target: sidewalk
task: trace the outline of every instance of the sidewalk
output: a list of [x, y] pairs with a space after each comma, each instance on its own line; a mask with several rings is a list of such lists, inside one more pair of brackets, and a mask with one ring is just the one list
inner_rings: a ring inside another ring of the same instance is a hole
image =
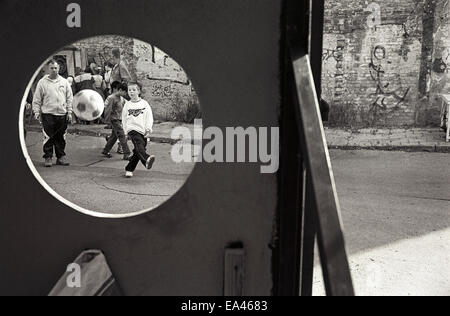
[[[166, 122], [162, 123], [155, 123], [153, 127], [153, 133], [151, 138], [152, 142], [160, 143], [175, 144], [182, 139], [172, 139], [171, 136], [172, 130], [176, 127], [180, 126], [185, 127], [191, 130], [191, 135], [193, 135], [194, 128], [194, 124], [187, 124], [175, 122]], [[73, 124], [75, 125], [69, 125], [68, 129], [68, 133], [71, 134], [85, 136], [105, 137], [111, 135], [111, 129], [105, 129], [105, 125], [99, 125], [95, 124], [87, 125]], [[36, 124], [26, 126], [28, 131], [38, 132], [42, 131], [41, 125]]]
[[325, 127], [325, 132], [329, 148], [336, 149], [344, 149], [348, 150], [355, 149], [385, 150], [398, 151], [418, 151], [441, 152], [450, 153], [450, 143], [445, 142], [445, 132], [439, 128], [421, 128], [399, 129], [384, 129], [370, 128], [353, 130]]
[[[445, 142], [445, 133], [439, 128], [422, 128], [400, 129], [378, 129], [374, 128], [356, 129], [346, 129], [325, 127], [325, 132], [329, 149], [342, 149], [346, 150], [363, 149], [376, 150], [399, 151], [418, 151], [441, 152], [450, 153], [450, 143]], [[174, 122], [164, 122], [154, 124], [154, 132], [152, 136], [152, 142], [174, 144], [182, 139], [171, 139], [171, 133], [174, 127], [180, 126], [188, 128], [194, 136], [194, 125]], [[85, 136], [105, 137], [111, 135], [111, 130], [105, 129], [105, 125], [70, 125], [68, 129], [68, 134], [75, 134]], [[33, 131], [40, 132], [42, 128], [38, 125], [27, 126], [28, 131]]]

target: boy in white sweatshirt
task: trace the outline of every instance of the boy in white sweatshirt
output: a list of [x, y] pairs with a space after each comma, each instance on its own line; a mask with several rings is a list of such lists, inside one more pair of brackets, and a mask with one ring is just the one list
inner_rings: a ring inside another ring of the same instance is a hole
[[134, 146], [133, 155], [130, 159], [129, 164], [125, 167], [126, 172], [125, 177], [131, 178], [139, 162], [142, 162], [147, 169], [151, 169], [155, 160], [155, 156], [147, 154], [146, 149], [148, 142], [147, 140], [152, 132], [154, 120], [151, 108], [147, 101], [140, 98], [141, 86], [135, 82], [128, 83], [128, 93], [130, 100], [125, 103], [122, 114], [122, 122], [125, 133], [131, 140]]

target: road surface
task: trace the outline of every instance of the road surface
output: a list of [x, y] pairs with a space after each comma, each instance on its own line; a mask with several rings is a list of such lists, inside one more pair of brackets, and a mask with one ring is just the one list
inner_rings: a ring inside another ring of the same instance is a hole
[[[345, 234], [356, 291], [358, 295], [450, 295], [450, 270], [448, 266], [450, 259], [450, 154], [421, 152], [413, 153], [377, 151], [349, 151], [331, 150], [331, 156], [342, 212]], [[314, 295], [324, 294], [319, 268], [315, 273]]]
[[[166, 201], [182, 187], [194, 167], [194, 163], [185, 163], [175, 164], [170, 157], [171, 145], [159, 143], [151, 143], [148, 147], [148, 153], [156, 156], [156, 161], [152, 170], [146, 170], [144, 166], [140, 163], [132, 179], [128, 179], [124, 177], [126, 162], [122, 160], [122, 155], [117, 154], [111, 159], [103, 157], [101, 152], [106, 143], [105, 139], [100, 137], [83, 136], [67, 134], [67, 159], [72, 164], [68, 167], [55, 166], [48, 168], [43, 167], [42, 150], [42, 133], [29, 132], [26, 141], [29, 154], [38, 172], [44, 181], [60, 195], [67, 200], [90, 211], [112, 214], [126, 214], [154, 208]], [[131, 142], [129, 148], [133, 148]]]

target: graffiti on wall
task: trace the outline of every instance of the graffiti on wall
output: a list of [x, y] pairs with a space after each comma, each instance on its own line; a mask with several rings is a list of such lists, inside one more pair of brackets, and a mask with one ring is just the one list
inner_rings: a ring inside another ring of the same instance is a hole
[[322, 56], [322, 61], [325, 62], [331, 59], [333, 59], [336, 61], [338, 61], [342, 53], [343, 47], [337, 47], [334, 49], [323, 49]]
[[344, 50], [346, 46], [346, 39], [338, 39], [336, 46], [336, 52], [335, 79], [334, 77], [335, 83], [334, 100], [340, 103], [344, 95], [344, 89], [346, 84], [344, 76]]
[[[346, 39], [335, 39], [335, 48], [327, 48], [323, 49], [322, 53], [323, 71], [324, 79], [324, 86], [333, 87], [330, 89], [323, 89], [322, 94], [323, 97], [328, 100], [336, 103], [340, 102], [344, 94], [345, 87], [344, 68], [344, 55], [346, 44]], [[330, 44], [333, 41], [329, 41]], [[333, 47], [334, 45], [329, 46]]]
[[[174, 84], [178, 85], [187, 86], [191, 85], [191, 89], [193, 89], [193, 85], [192, 87], [190, 80], [185, 81], [181, 81], [172, 79], [154, 78], [147, 74], [146, 79], [154, 81], [158, 81], [152, 85], [152, 96], [154, 97], [167, 98], [171, 98], [175, 93], [177, 89], [174, 86]], [[191, 90], [192, 92], [195, 90]]]
[[388, 60], [387, 51], [385, 47], [380, 44], [373, 49], [369, 66], [370, 75], [376, 86], [376, 91], [371, 95], [375, 98], [369, 110], [376, 111], [379, 109], [385, 111], [393, 111], [399, 109], [400, 105], [404, 103], [410, 91], [410, 88], [404, 88], [401, 83], [400, 76], [397, 72], [391, 70], [392, 62]]
[[174, 89], [171, 85], [167, 85], [165, 86], [161, 84], [154, 84], [152, 88], [152, 96], [157, 97], [164, 97], [168, 98], [172, 97], [174, 93]]

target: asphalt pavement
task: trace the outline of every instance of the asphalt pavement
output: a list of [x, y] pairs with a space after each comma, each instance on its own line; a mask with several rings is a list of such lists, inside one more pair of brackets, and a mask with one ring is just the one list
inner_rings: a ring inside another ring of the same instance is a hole
[[[42, 133], [36, 132], [29, 132], [26, 140], [28, 152], [39, 175], [59, 195], [65, 199], [87, 210], [107, 214], [127, 214], [155, 208], [167, 200], [182, 187], [194, 167], [194, 162], [175, 164], [170, 155], [172, 144], [151, 142], [148, 147], [148, 153], [156, 156], [156, 161], [152, 170], [148, 170], [140, 163], [132, 179], [124, 178], [126, 162], [122, 160], [123, 155], [115, 154], [113, 158], [109, 159], [102, 156], [101, 152], [106, 143], [106, 139], [99, 137], [67, 134], [67, 158], [71, 165], [67, 167], [55, 166], [46, 169], [43, 164], [42, 154]], [[130, 142], [130, 149], [134, 148]]]
[[[331, 150], [331, 157], [341, 209], [345, 235], [357, 295], [450, 295], [450, 271], [447, 266], [450, 260], [450, 154], [441, 153], [359, 150]], [[324, 294], [319, 265], [317, 260], [314, 289], [315, 296]]]

